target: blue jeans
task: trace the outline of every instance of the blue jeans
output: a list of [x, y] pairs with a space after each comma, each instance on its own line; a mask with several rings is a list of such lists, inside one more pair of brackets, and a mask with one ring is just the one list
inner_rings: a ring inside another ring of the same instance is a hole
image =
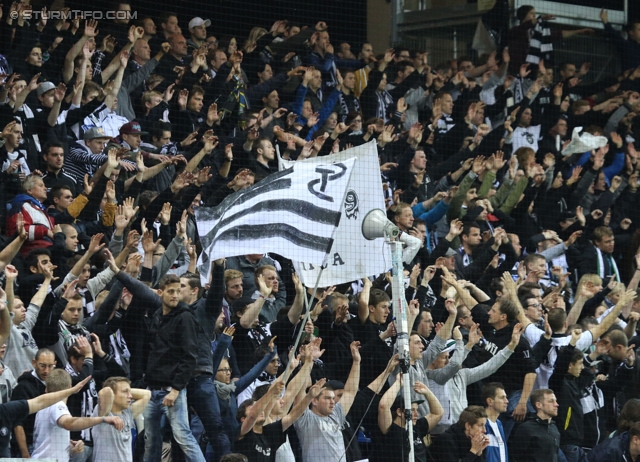
[[204, 457], [189, 427], [188, 410], [186, 395], [186, 389], [182, 389], [179, 393], [174, 405], [169, 408], [161, 403], [168, 393], [164, 390], [154, 390], [150, 401], [144, 412], [145, 424], [145, 451], [144, 462], [161, 462], [162, 440], [161, 419], [164, 415], [170, 423], [174, 438], [184, 453], [187, 462], [205, 462]]
[[187, 387], [187, 397], [188, 405], [195, 410], [203, 425], [208, 438], [212, 446], [216, 461], [223, 456], [231, 452], [229, 441], [224, 432], [219, 405], [214, 379], [213, 375], [202, 374], [191, 379]]
[[[505, 434], [505, 442], [509, 440], [509, 437], [515, 425], [516, 421], [513, 419], [512, 414], [520, 400], [522, 394], [522, 390], [516, 390], [511, 393], [508, 397], [509, 403], [508, 402], [507, 412], [500, 414], [499, 418], [503, 425], [503, 429]], [[527, 401], [527, 412], [535, 412], [529, 401]]]

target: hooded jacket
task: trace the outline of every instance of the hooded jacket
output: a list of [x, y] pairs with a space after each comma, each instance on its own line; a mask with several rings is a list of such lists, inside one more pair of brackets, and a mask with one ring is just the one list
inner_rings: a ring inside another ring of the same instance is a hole
[[534, 414], [529, 416], [525, 422], [517, 428], [513, 440], [520, 443], [511, 446], [510, 459], [514, 462], [557, 462], [560, 443], [560, 433], [553, 420], [543, 420]]
[[629, 435], [628, 431], [609, 439], [607, 439], [593, 448], [594, 449], [587, 454], [587, 462], [607, 462], [611, 461], [624, 462], [632, 462], [633, 460], [630, 453]]

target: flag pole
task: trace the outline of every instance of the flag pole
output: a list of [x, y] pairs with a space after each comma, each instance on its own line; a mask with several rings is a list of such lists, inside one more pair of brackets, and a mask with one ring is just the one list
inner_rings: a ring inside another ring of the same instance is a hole
[[[283, 375], [283, 382], [286, 384], [291, 373], [291, 367], [292, 361], [299, 346], [300, 341], [306, 325], [310, 318], [310, 311], [311, 313], [309, 298], [305, 295], [304, 299], [306, 310], [306, 314], [303, 320], [292, 349], [289, 354], [289, 358], [287, 366]], [[318, 273], [311, 296], [311, 300], [315, 299], [315, 297], [322, 274], [328, 263], [328, 259], [333, 246], [333, 243], [330, 248], [328, 248], [323, 259], [323, 262]], [[341, 217], [346, 197], [348, 192], [348, 188], [346, 188], [341, 199], [340, 216]], [[339, 219], [332, 233], [332, 242], [334, 242], [335, 233], [336, 233], [339, 226]], [[354, 156], [354, 160], [358, 158]], [[350, 171], [349, 176], [352, 175]]]
[[[302, 335], [305, 331], [305, 327], [310, 318], [310, 313], [311, 311], [309, 302], [309, 298], [306, 293], [304, 297], [306, 310], [306, 314], [303, 320], [292, 349], [289, 354], [288, 364], [283, 375], [283, 382], [286, 384], [291, 373], [291, 365], [299, 345]], [[315, 298], [322, 273], [327, 264], [327, 260], [329, 255], [328, 251], [318, 273], [311, 296], [312, 301]]]

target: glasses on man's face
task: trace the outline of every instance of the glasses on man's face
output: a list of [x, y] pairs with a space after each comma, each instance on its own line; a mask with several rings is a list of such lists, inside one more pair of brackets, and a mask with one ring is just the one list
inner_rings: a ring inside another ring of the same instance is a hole
[[539, 303], [535, 303], [535, 304], [528, 305], [529, 308], [539, 308], [543, 305]]
[[217, 370], [219, 371], [217, 372], [225, 373], [229, 373], [231, 372], [231, 368], [222, 368]]
[[53, 369], [57, 366], [54, 364], [48, 364], [38, 363], [38, 367], [41, 369]]

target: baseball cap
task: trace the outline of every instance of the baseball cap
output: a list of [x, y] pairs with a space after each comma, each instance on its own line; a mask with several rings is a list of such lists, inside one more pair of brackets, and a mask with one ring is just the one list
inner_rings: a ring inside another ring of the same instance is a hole
[[340, 390], [345, 388], [345, 384], [342, 382], [338, 380], [328, 380], [326, 383], [327, 386], [329, 386], [335, 390]]
[[99, 127], [92, 127], [85, 131], [83, 136], [84, 140], [91, 140], [100, 138], [109, 139], [110, 139], [110, 137], [106, 135], [106, 134], [103, 128]]
[[576, 215], [574, 211], [566, 211], [560, 214], [559, 221], [575, 220], [576, 219]]
[[46, 81], [48, 82], [44, 82], [38, 86], [37, 91], [36, 89], [37, 96], [41, 96], [42, 95], [48, 91], [55, 89], [57, 87], [52, 82]]
[[445, 257], [449, 257], [454, 256], [458, 253], [455, 250], [449, 247], [446, 252], [445, 255]]
[[125, 124], [120, 128], [119, 134], [120, 132], [121, 136], [123, 134], [137, 134], [146, 135], [147, 133], [148, 132], [143, 132], [139, 123], [137, 122], [130, 122]]
[[250, 296], [242, 296], [242, 297], [235, 301], [233, 303], [231, 307], [232, 309], [232, 313], [237, 313], [235, 312], [241, 311], [245, 309], [247, 305], [254, 303], [256, 301]]
[[211, 25], [211, 21], [208, 19], [205, 20], [199, 17], [196, 17], [189, 21], [188, 28], [190, 29], [204, 25], [205, 27], [209, 27]]

